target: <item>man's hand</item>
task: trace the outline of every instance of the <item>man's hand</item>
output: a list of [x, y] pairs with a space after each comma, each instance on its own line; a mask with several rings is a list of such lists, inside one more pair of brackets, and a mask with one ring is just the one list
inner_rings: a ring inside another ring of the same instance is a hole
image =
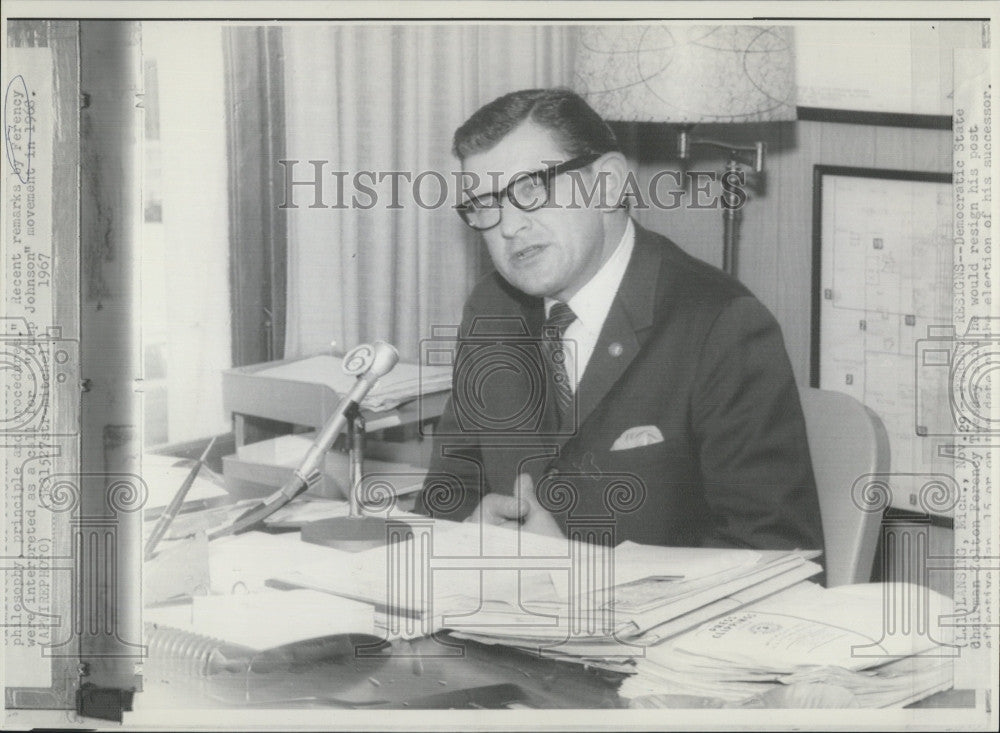
[[519, 527], [522, 521], [528, 512], [528, 505], [516, 497], [490, 493], [484, 496], [480, 503], [466, 520], [468, 522], [482, 523], [496, 526]]
[[470, 516], [467, 521], [522, 529], [529, 532], [561, 538], [564, 536], [554, 517], [538, 503], [531, 477], [527, 474], [522, 473], [517, 478], [514, 489], [514, 496], [506, 496], [495, 494], [487, 494]]
[[515, 487], [515, 495], [519, 497], [522, 504], [526, 505], [528, 509], [521, 528], [529, 532], [560, 538], [564, 538], [564, 534], [553, 516], [540, 505], [536, 496], [532, 479], [528, 474], [521, 473], [518, 477]]

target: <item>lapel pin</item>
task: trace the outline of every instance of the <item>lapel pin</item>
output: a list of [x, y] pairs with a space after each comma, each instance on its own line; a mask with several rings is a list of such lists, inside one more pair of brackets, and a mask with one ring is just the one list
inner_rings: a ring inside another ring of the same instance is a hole
[[618, 342], [613, 342], [608, 346], [608, 351], [611, 356], [616, 358], [620, 356], [623, 352], [623, 346]]

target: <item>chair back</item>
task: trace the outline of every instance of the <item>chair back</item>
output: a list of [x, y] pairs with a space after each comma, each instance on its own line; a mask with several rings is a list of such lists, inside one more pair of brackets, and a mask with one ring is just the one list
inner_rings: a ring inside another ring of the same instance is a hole
[[802, 388], [800, 395], [818, 494], [825, 541], [824, 560], [827, 586], [869, 582], [882, 518], [881, 512], [864, 509], [859, 497], [852, 497], [852, 489], [857, 481], [866, 474], [887, 473], [890, 467], [890, 452], [888, 435], [880, 418], [866, 406], [846, 394], [811, 388]]

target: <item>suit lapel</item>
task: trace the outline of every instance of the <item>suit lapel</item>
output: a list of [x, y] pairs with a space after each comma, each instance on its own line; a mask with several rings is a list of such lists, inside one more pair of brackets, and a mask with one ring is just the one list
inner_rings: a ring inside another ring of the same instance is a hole
[[660, 247], [650, 233], [636, 225], [636, 240], [631, 259], [600, 334], [577, 391], [577, 424], [581, 425], [620, 378], [637, 355], [653, 322], [657, 283], [661, 259]]
[[[577, 427], [581, 426], [620, 378], [638, 354], [653, 324], [664, 244], [656, 236], [636, 225], [636, 239], [631, 259], [577, 391]], [[539, 338], [544, 320], [543, 299], [527, 298], [521, 301], [518, 309], [532, 337]], [[553, 416], [546, 414], [542, 430], [544, 435], [524, 436], [524, 445], [535, 444], [544, 448], [561, 448], [578, 430], [568, 434], [552, 435]], [[501, 456], [499, 451], [486, 451], [483, 458], [490, 467], [487, 472], [500, 477], [511, 456]], [[524, 404], [531, 397], [525, 393], [505, 397], [514, 400], [514, 404]]]
[[615, 298], [579, 385], [577, 393], [577, 424], [582, 424], [604, 396], [618, 380], [638, 353], [640, 344], [635, 331], [626, 311], [619, 298]]

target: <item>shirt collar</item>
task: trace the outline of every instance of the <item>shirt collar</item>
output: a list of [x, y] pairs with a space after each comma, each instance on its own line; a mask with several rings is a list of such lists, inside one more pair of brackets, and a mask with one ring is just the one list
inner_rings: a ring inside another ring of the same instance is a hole
[[[588, 331], [596, 335], [602, 328], [625, 273], [634, 247], [635, 231], [632, 220], [629, 216], [621, 239], [612, 254], [595, 275], [571, 297], [567, 304], [576, 316], [581, 325]], [[547, 317], [556, 299], [544, 298], [545, 313]]]

